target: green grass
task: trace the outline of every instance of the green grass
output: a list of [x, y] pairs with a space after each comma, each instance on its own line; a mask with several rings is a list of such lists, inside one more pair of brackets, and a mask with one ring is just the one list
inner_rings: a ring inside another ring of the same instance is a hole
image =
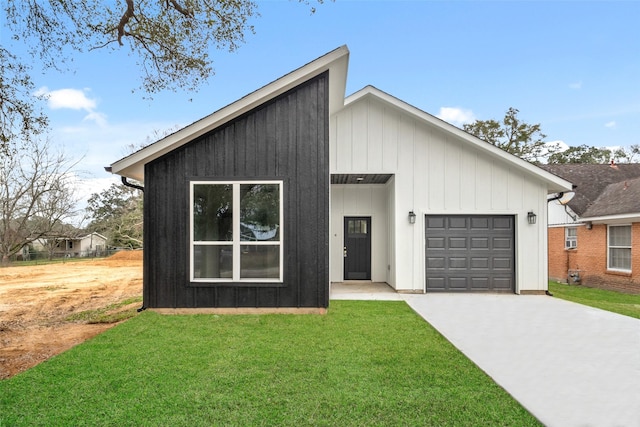
[[128, 319], [136, 315], [138, 307], [134, 307], [123, 310], [120, 308], [136, 303], [142, 303], [142, 296], [138, 296], [123, 300], [95, 310], [88, 310], [75, 313], [67, 317], [65, 320], [73, 322], [82, 322], [91, 324], [114, 323]]
[[518, 426], [539, 425], [536, 419], [408, 307], [404, 302], [332, 301], [328, 315], [208, 315], [166, 316], [145, 312], [76, 347], [8, 380], [0, 381], [0, 426], [339, 426]]
[[549, 290], [555, 297], [609, 311], [628, 316], [640, 319], [640, 295], [629, 294], [608, 290], [599, 289], [573, 285], [567, 285], [554, 282], [549, 282]]

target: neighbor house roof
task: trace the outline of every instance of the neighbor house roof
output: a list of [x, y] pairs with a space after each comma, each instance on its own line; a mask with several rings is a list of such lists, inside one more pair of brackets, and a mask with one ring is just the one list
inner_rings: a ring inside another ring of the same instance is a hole
[[619, 164], [615, 165], [603, 164], [553, 164], [551, 165], [541, 165], [544, 169], [569, 181], [573, 182], [576, 186], [574, 198], [568, 202], [568, 206], [583, 219], [616, 215], [636, 214], [640, 213], [640, 164]]
[[619, 215], [636, 213], [640, 213], [640, 178], [636, 178], [608, 185], [584, 213], [583, 217], [589, 218], [594, 217], [599, 217], [611, 215]]
[[347, 46], [342, 46], [247, 95], [235, 102], [142, 149], [137, 152], [114, 163], [108, 169], [113, 173], [140, 181], [144, 181], [144, 165], [212, 130], [230, 121], [299, 85], [327, 71], [330, 73], [329, 86], [329, 110], [330, 114], [343, 107], [349, 52]]

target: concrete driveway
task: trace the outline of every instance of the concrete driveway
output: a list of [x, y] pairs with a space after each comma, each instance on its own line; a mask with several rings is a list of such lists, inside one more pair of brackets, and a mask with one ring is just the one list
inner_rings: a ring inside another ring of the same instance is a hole
[[545, 296], [454, 294], [429, 294], [425, 295], [403, 295], [403, 299], [419, 314], [506, 390], [545, 425], [561, 427], [586, 426], [640, 426], [640, 320]]

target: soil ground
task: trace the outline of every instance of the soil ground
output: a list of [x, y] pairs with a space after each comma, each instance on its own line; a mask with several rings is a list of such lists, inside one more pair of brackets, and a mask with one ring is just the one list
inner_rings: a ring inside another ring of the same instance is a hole
[[[116, 324], [90, 324], [85, 321], [68, 321], [69, 316], [83, 311], [100, 309], [119, 302], [142, 295], [142, 251], [125, 251], [101, 260], [30, 266], [0, 268], [0, 379], [8, 378], [76, 345], [114, 326]], [[140, 307], [142, 302], [135, 302], [134, 306]], [[117, 310], [127, 309], [132, 307], [122, 307]]]

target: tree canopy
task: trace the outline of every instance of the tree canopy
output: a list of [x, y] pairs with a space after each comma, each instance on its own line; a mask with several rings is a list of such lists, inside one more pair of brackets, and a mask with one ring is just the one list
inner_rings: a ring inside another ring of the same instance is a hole
[[139, 190], [119, 184], [114, 183], [107, 189], [99, 193], [92, 194], [88, 201], [87, 212], [89, 213], [91, 222], [88, 227], [88, 231], [97, 232], [108, 237], [109, 245], [117, 247], [138, 248], [143, 247], [143, 194]]
[[[74, 54], [97, 49], [127, 49], [137, 60], [142, 80], [141, 87], [146, 93], [152, 94], [168, 89], [194, 90], [212, 75], [213, 69], [212, 49], [235, 51], [245, 40], [245, 34], [255, 32], [251, 20], [259, 16], [256, 2], [248, 0], [121, 0], [110, 2], [95, 0], [67, 0], [29, 1], [7, 0], [2, 7], [5, 16], [3, 31], [6, 38], [0, 39], [0, 156], [9, 154], [14, 141], [28, 139], [40, 133], [46, 128], [47, 118], [37, 106], [33, 94], [34, 85], [30, 74], [35, 71], [31, 65], [36, 58], [44, 69], [67, 70]], [[26, 57], [21, 57], [11, 48], [17, 44], [27, 47]], [[297, 0], [309, 6], [311, 0]], [[316, 0], [319, 5], [325, 0]]]
[[473, 123], [463, 125], [463, 129], [481, 139], [523, 159], [533, 163], [538, 163], [547, 156], [557, 151], [559, 147], [557, 144], [549, 144], [544, 141], [546, 135], [542, 133], [540, 124], [529, 124], [522, 121], [518, 118], [519, 110], [512, 107], [507, 110], [504, 117], [501, 121], [493, 120], [477, 120]]
[[72, 183], [76, 176], [73, 170], [76, 164], [66, 158], [64, 154], [55, 152], [48, 142], [32, 141], [28, 144], [17, 147], [12, 156], [0, 157], [0, 255], [3, 264], [8, 262], [9, 258], [30, 243], [40, 239], [57, 238], [63, 230], [65, 221], [73, 218], [76, 213], [77, 198]]
[[622, 163], [634, 162], [640, 153], [640, 145], [632, 145], [628, 148], [608, 149], [610, 148], [595, 147], [584, 145], [570, 147], [565, 151], [553, 153], [548, 159], [548, 163], [555, 164], [571, 164], [575, 163], [598, 164], [605, 164], [611, 161]]

